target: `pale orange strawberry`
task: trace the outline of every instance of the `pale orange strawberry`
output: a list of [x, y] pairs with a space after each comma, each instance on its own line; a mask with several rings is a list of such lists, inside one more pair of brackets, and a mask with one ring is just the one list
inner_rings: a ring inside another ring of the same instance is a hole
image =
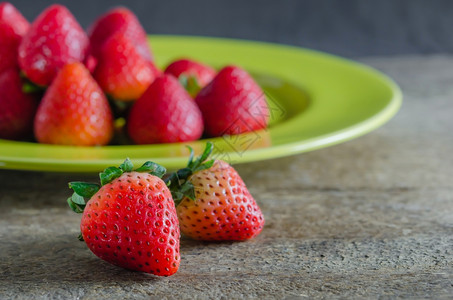
[[236, 170], [226, 162], [219, 160], [207, 160], [214, 147], [209, 142], [205, 151], [197, 160], [192, 160], [193, 152], [187, 167], [172, 174], [167, 180], [175, 202], [182, 233], [194, 239], [208, 241], [245, 240], [255, 237], [262, 231], [264, 224], [264, 217], [259, 207]]
[[47, 90], [38, 108], [34, 123], [34, 130], [36, 139], [42, 143], [84, 146], [103, 145], [107, 144], [110, 140], [113, 134], [113, 118], [111, 110], [107, 100], [103, 92], [82, 63], [77, 62], [66, 65], [61, 69], [52, 83]]

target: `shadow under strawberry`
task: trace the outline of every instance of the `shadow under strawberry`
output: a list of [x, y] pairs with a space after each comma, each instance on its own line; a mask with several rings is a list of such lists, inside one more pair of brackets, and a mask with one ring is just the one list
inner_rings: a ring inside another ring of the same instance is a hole
[[149, 274], [127, 270], [111, 265], [97, 258], [85, 249], [83, 244], [74, 243], [74, 234], [69, 234], [53, 237], [40, 236], [39, 240], [31, 239], [24, 240], [20, 243], [13, 243], [3, 246], [2, 259], [0, 263], [1, 275], [4, 284], [11, 287], [16, 287], [19, 292], [22, 286], [27, 286], [27, 292], [39, 291], [44, 289], [53, 294], [56, 290], [82, 288], [88, 289], [92, 286], [102, 286], [107, 289], [139, 282], [151, 283], [159, 278]]

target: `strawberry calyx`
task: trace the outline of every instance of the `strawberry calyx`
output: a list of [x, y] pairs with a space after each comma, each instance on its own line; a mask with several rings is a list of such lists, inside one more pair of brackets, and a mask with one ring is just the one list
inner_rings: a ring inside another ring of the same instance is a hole
[[211, 168], [216, 160], [214, 159], [207, 160], [212, 153], [214, 146], [212, 142], [208, 142], [202, 154], [194, 160], [194, 150], [189, 146], [186, 147], [190, 150], [190, 154], [188, 164], [185, 168], [180, 169], [177, 171], [170, 174], [164, 181], [170, 189], [172, 197], [177, 207], [186, 196], [190, 199], [195, 201], [195, 192], [193, 184], [189, 180], [190, 176], [199, 171]]
[[201, 89], [201, 87], [198, 81], [196, 76], [190, 75], [182, 74], [177, 78], [180, 83], [192, 97], [195, 97]]
[[128, 158], [118, 167], [107, 167], [104, 171], [99, 174], [100, 180], [100, 184], [75, 181], [68, 184], [70, 189], [74, 191], [72, 195], [67, 200], [69, 206], [75, 213], [83, 213], [85, 207], [87, 202], [92, 196], [98, 192], [101, 187], [111, 182], [115, 179], [119, 177], [124, 173], [133, 171], [138, 172], [148, 173], [161, 178], [166, 173], [166, 169], [162, 166], [156, 163], [149, 161], [145, 162], [142, 166], [134, 170], [133, 170], [134, 166], [129, 158]]
[[30, 94], [40, 92], [42, 92], [46, 89], [43, 87], [35, 84], [30, 81], [25, 81], [23, 85], [22, 86], [22, 91], [27, 94]]
[[45, 91], [47, 87], [39, 85], [34, 83], [29, 79], [26, 76], [24, 72], [20, 72], [20, 77], [22, 78], [23, 82], [22, 87], [22, 91], [27, 94], [40, 93]]

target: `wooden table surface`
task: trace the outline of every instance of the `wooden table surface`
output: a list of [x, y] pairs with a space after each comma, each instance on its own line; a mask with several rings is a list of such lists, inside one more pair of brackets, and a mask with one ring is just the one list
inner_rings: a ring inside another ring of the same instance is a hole
[[196, 242], [185, 239], [181, 241], [182, 262], [179, 272], [170, 278], [159, 278], [114, 267], [98, 259], [77, 239], [80, 216], [68, 210], [65, 200], [69, 194], [66, 182], [77, 179], [94, 180], [96, 176], [0, 170], [0, 298], [125, 299], [161, 299], [165, 297], [179, 299], [212, 298], [230, 299], [251, 298], [269, 299], [330, 298], [334, 297], [349, 298], [450, 298], [453, 294], [453, 56], [414, 56], [410, 57], [369, 58], [362, 61], [383, 71], [395, 79], [403, 90], [404, 100], [401, 110], [389, 123], [370, 134], [340, 145], [295, 156], [256, 163], [238, 165], [237, 169], [262, 208], [267, 222], [261, 235], [249, 242], [211, 244]]

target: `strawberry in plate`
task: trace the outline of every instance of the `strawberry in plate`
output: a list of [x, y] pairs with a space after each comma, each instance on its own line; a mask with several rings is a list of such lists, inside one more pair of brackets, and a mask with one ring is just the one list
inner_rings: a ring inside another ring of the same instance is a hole
[[102, 55], [101, 50], [104, 44], [109, 38], [118, 33], [132, 41], [139, 54], [145, 59], [149, 61], [153, 60], [146, 33], [135, 14], [125, 7], [117, 7], [112, 9], [97, 19], [89, 30], [89, 34], [91, 46], [91, 53], [98, 58]]
[[20, 139], [25, 137], [32, 136], [33, 121], [38, 104], [38, 99], [37, 95], [24, 93], [22, 89], [23, 81], [17, 68], [11, 68], [0, 73], [0, 138], [7, 139]]
[[133, 104], [127, 120], [127, 130], [130, 137], [136, 144], [168, 143], [183, 142], [195, 140], [199, 139], [203, 132], [203, 120], [199, 109], [194, 101], [174, 76], [167, 74], [163, 74], [154, 81], [140, 98]]
[[239, 67], [235, 66], [228, 66], [220, 70], [214, 79], [198, 93], [195, 99], [203, 115], [206, 135], [215, 136], [239, 134], [266, 128], [268, 124], [270, 115], [269, 110], [263, 90], [246, 71]]
[[201, 88], [205, 87], [216, 75], [216, 71], [209, 66], [193, 60], [187, 59], [180, 59], [175, 61], [168, 65], [164, 72], [172, 75], [179, 79], [179, 80], [189, 93], [193, 97], [195, 97]]
[[56, 4], [50, 6], [40, 14], [32, 24], [27, 32], [23, 37], [18, 49], [19, 63], [21, 69], [29, 80], [38, 85], [43, 86], [48, 86], [55, 77], [58, 72], [65, 64], [75, 62], [83, 62], [87, 54], [89, 45], [88, 37], [75, 18], [67, 8], [61, 5]]
[[28, 31], [30, 24], [12, 4], [7, 2], [0, 3], [0, 73], [10, 68], [18, 68], [18, 47], [24, 34]]
[[94, 74], [94, 76], [106, 94], [117, 100], [128, 102], [137, 100], [160, 73], [153, 63], [144, 58], [139, 52], [133, 41], [120, 32], [112, 36], [104, 43], [99, 51], [98, 62]]
[[113, 133], [113, 118], [110, 106], [102, 90], [82, 63], [76, 62], [64, 66], [46, 91], [39, 105], [34, 122], [34, 131], [36, 139], [41, 143], [82, 146], [106, 145], [112, 137]]

